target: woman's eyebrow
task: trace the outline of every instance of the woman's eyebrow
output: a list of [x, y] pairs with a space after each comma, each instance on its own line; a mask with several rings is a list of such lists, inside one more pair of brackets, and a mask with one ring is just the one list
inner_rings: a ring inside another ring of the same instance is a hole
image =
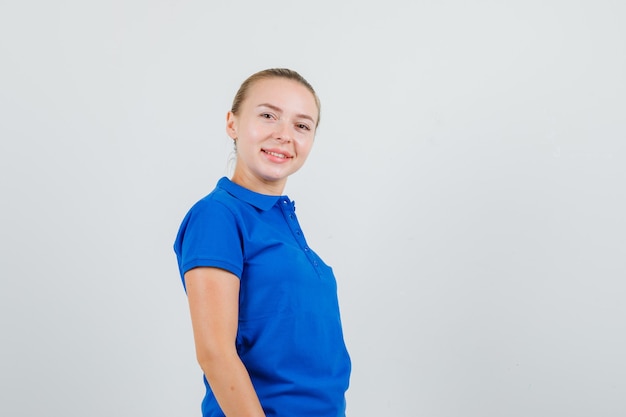
[[[283, 111], [282, 109], [272, 104], [268, 103], [263, 103], [256, 106], [259, 107], [266, 107], [271, 109], [277, 112], [282, 113]], [[297, 118], [302, 118], [310, 120], [313, 124], [316, 121], [310, 116], [306, 114], [296, 114]]]

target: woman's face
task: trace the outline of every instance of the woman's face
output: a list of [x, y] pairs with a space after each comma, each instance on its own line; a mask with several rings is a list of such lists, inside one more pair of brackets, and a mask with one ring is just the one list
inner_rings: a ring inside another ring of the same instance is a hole
[[237, 142], [237, 162], [232, 181], [258, 193], [278, 195], [282, 194], [288, 176], [300, 169], [308, 157], [314, 140], [318, 111], [313, 94], [305, 87], [296, 81], [278, 77], [258, 80], [250, 86], [245, 99], [241, 104], [238, 114], [228, 113], [226, 128], [228, 135]]

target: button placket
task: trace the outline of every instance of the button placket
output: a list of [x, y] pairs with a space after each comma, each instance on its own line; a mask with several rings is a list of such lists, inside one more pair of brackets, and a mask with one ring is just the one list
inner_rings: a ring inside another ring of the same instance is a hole
[[297, 217], [295, 213], [295, 203], [291, 202], [287, 199], [283, 199], [281, 207], [286, 219], [289, 226], [293, 233], [296, 240], [304, 252], [306, 256], [309, 261], [317, 270], [319, 266], [319, 262], [316, 259], [312, 251], [308, 246], [304, 237], [298, 221]]

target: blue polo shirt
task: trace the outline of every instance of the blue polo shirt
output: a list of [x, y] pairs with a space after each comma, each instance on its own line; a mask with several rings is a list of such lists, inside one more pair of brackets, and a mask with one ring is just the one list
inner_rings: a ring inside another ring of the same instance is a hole
[[[343, 337], [338, 303], [336, 282], [332, 269], [308, 246], [295, 214], [295, 205], [288, 197], [257, 194], [222, 177], [213, 192], [195, 204], [187, 214], [180, 227], [174, 246], [183, 283], [185, 272], [196, 267], [217, 267], [231, 272], [240, 279], [239, 317], [236, 347], [239, 355], [247, 369], [266, 415], [285, 417], [345, 417], [345, 392], [348, 388], [351, 365]], [[202, 404], [203, 416], [224, 416], [205, 378], [206, 394]]]

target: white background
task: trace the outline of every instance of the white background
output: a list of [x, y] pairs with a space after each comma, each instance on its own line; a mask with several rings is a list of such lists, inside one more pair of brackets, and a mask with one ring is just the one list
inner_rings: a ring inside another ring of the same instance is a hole
[[204, 388], [195, 358], [186, 301], [171, 248], [179, 223], [190, 205], [210, 191], [226, 170], [231, 144], [224, 131], [224, 118], [238, 85], [251, 73], [271, 66], [297, 69], [313, 84], [322, 99], [322, 121], [308, 165], [287, 186], [311, 246], [334, 267], [338, 280], [346, 339], [355, 365], [347, 403], [349, 417], [626, 416], [626, 6], [619, 0], [306, 2], [280, 1], [7, 1], [0, 2], [0, 257], [0, 416], [198, 416]]

